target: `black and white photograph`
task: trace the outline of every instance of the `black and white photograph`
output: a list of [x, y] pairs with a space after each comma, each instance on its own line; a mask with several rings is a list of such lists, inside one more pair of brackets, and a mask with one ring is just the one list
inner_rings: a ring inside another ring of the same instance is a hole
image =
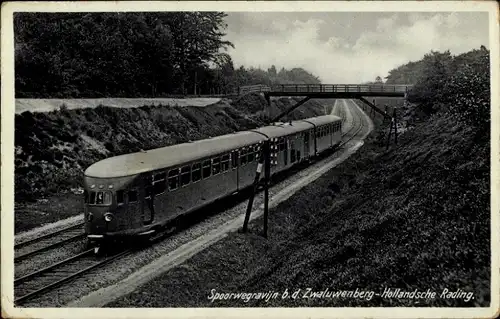
[[242, 317], [324, 318], [335, 317], [462, 318], [494, 318], [500, 313], [498, 169], [499, 3], [492, 1], [348, 1], [219, 2], [165, 1], [82, 2], [7, 2], [2, 5], [1, 207], [2, 239], [2, 318], [98, 318]]

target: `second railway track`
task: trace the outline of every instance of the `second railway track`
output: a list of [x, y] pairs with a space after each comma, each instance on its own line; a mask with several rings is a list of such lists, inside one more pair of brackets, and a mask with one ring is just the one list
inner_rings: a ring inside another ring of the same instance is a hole
[[17, 263], [23, 260], [36, 255], [62, 246], [68, 243], [84, 238], [83, 223], [79, 223], [44, 235], [14, 245], [15, 253], [14, 262]]
[[94, 253], [94, 249], [90, 249], [78, 254], [52, 265], [16, 279], [14, 281], [14, 286], [15, 302], [17, 305], [29, 299], [39, 295], [49, 290], [57, 287], [74, 278], [121, 257], [132, 252], [130, 250], [126, 250], [104, 257], [97, 257]]

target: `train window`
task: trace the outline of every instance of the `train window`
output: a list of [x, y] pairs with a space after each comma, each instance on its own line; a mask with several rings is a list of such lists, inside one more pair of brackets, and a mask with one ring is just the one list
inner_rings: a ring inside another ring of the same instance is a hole
[[147, 185], [149, 186], [146, 186], [145, 191], [145, 199], [151, 199], [153, 191], [153, 187], [151, 185]]
[[110, 192], [91, 192], [87, 195], [89, 205], [110, 205], [112, 201]]
[[203, 169], [202, 174], [203, 172], [203, 177], [204, 179], [210, 177], [211, 173], [211, 161], [209, 160], [207, 160], [203, 162]]
[[231, 155], [227, 154], [223, 156], [221, 162], [221, 166], [222, 172], [225, 172], [229, 170], [229, 164], [230, 156]]
[[174, 190], [178, 188], [178, 183], [179, 175], [178, 177], [179, 171], [179, 169], [173, 169], [175, 170], [170, 170], [168, 174], [168, 186], [169, 190]]
[[278, 151], [283, 151], [285, 148], [285, 140], [286, 139], [282, 138], [279, 140]]
[[104, 193], [104, 204], [108, 205], [111, 204], [112, 201], [111, 196], [112, 198], [111, 193], [112, 192], [107, 191], [105, 192]]
[[296, 161], [296, 150], [292, 149], [291, 151], [290, 158], [290, 162], [293, 163]]
[[185, 186], [189, 184], [191, 180], [191, 168], [190, 166], [186, 166], [181, 169], [181, 186]]
[[97, 192], [96, 199], [96, 204], [101, 205], [104, 203], [104, 196], [103, 192]]
[[166, 179], [166, 172], [162, 172], [154, 175], [154, 179], [152, 180], [157, 181], [161, 181]]
[[221, 161], [220, 157], [215, 157], [217, 158], [212, 159], [212, 175], [216, 175], [220, 173], [221, 169]]
[[239, 157], [238, 152], [239, 151], [233, 151], [232, 153], [231, 160], [232, 164], [231, 164], [233, 169], [237, 168], [239, 163], [238, 162]]
[[116, 200], [118, 205], [120, 205], [124, 203], [124, 191], [122, 190], [118, 190], [116, 193]]
[[254, 161], [255, 157], [255, 152], [254, 154], [253, 149], [250, 149], [248, 154], [247, 155], [247, 160], [249, 164], [251, 162]]
[[240, 152], [240, 164], [243, 165], [241, 166], [246, 165], [247, 161], [247, 151], [246, 149], [242, 149]]
[[192, 167], [192, 180], [193, 182], [197, 182], [197, 181], [201, 180], [201, 164], [199, 163], [194, 163]]
[[153, 184], [153, 186], [154, 194], [157, 195], [164, 193], [166, 189], [166, 185], [165, 181], [160, 181]]
[[136, 202], [137, 202], [138, 199], [137, 192], [136, 190], [130, 190], [128, 193], [128, 199], [129, 203]]
[[96, 192], [90, 192], [90, 195], [89, 204], [95, 204], [96, 200]]

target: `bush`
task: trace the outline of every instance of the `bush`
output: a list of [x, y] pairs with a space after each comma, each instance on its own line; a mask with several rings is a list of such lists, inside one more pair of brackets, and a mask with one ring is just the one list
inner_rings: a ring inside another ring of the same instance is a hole
[[[489, 128], [490, 116], [490, 73], [489, 52], [484, 46], [480, 49], [471, 51], [457, 56], [451, 56], [449, 52], [442, 53], [432, 52], [417, 63], [409, 63], [405, 73], [419, 74], [412, 89], [408, 95], [408, 101], [414, 103], [429, 116], [437, 112], [442, 111], [451, 114], [461, 123], [477, 128], [480, 133]], [[396, 74], [398, 69], [405, 69], [401, 67], [390, 72]]]
[[[490, 83], [489, 70], [486, 72], [475, 69], [469, 65], [465, 65], [453, 75], [447, 84], [445, 90], [448, 94], [447, 99], [450, 113], [454, 115], [459, 121], [480, 128], [485, 128], [489, 129], [490, 115]], [[484, 62], [489, 64], [489, 61]]]

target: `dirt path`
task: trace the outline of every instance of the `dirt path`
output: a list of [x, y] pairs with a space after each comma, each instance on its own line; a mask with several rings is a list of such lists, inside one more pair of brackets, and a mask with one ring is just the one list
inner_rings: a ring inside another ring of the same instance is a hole
[[[154, 261], [135, 272], [125, 279], [113, 285], [100, 289], [66, 305], [66, 307], [102, 307], [122, 296], [132, 292], [137, 288], [172, 268], [181, 264], [198, 253], [225, 237], [230, 232], [236, 231], [243, 223], [244, 215], [240, 215], [204, 235], [200, 236], [194, 240], [187, 243]], [[312, 182], [318, 178], [329, 170], [343, 162], [359, 149], [363, 144], [363, 139], [373, 130], [373, 123], [366, 114], [360, 110], [364, 117], [364, 121], [368, 127], [360, 138], [352, 141], [344, 148], [336, 159], [327, 163], [312, 173], [303, 176], [294, 183], [289, 185], [270, 198], [269, 205], [270, 209], [287, 199], [300, 189]], [[346, 101], [343, 100], [341, 105], [345, 110], [347, 117], [350, 117], [350, 125], [352, 125], [352, 107], [360, 109], [352, 100]], [[252, 212], [251, 221], [263, 215], [263, 208], [261, 204], [260, 207]]]

